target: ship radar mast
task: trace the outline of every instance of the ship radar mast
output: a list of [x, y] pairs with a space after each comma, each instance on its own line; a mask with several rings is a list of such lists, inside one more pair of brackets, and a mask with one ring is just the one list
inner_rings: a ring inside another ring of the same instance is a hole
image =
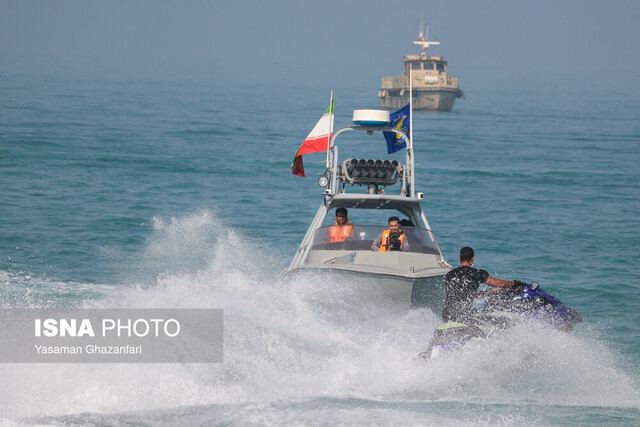
[[429, 28], [427, 25], [426, 38], [423, 34], [422, 28], [423, 26], [422, 21], [419, 33], [418, 41], [414, 41], [413, 43], [420, 46], [422, 50], [421, 55], [421, 59], [426, 59], [428, 55], [427, 54], [427, 50], [430, 46], [435, 45], [439, 45], [439, 42], [428, 41], [428, 32]]

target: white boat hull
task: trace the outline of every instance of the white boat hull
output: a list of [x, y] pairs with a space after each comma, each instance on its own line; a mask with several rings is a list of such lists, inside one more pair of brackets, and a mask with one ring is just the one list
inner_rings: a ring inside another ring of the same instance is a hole
[[373, 293], [384, 304], [394, 303], [406, 307], [430, 308], [435, 314], [440, 315], [443, 307], [445, 298], [444, 275], [425, 277], [409, 277], [384, 274], [360, 272], [344, 268], [317, 266], [311, 267], [301, 267], [287, 271], [291, 273], [316, 272], [329, 272], [334, 273], [340, 277], [336, 282], [343, 283], [353, 277], [355, 281], [363, 283], [361, 291], [369, 295]]

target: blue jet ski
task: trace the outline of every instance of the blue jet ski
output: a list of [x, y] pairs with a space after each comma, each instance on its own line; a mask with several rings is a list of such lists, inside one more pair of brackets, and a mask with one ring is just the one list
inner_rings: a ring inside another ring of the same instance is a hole
[[418, 356], [425, 358], [435, 358], [459, 349], [472, 339], [486, 339], [498, 331], [506, 329], [526, 320], [535, 320], [567, 332], [572, 331], [576, 324], [582, 321], [582, 316], [576, 311], [568, 307], [558, 299], [547, 292], [535, 282], [529, 284], [517, 281], [516, 286], [508, 288], [494, 288], [478, 293], [484, 300], [481, 310], [466, 323], [452, 322], [444, 323], [437, 327], [427, 350]]

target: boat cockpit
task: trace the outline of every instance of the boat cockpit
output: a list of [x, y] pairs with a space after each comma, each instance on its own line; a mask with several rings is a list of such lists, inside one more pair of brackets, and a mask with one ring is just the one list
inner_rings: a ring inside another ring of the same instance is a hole
[[[355, 225], [352, 224], [350, 228], [350, 235], [342, 239], [335, 240], [333, 231], [331, 230], [337, 226], [324, 226], [316, 230], [312, 243], [311, 250], [342, 250], [346, 251], [371, 250], [371, 246], [378, 235], [389, 227], [383, 226]], [[439, 255], [436, 243], [431, 232], [425, 229], [409, 226], [401, 225], [402, 232], [406, 235], [409, 245], [409, 252]]]

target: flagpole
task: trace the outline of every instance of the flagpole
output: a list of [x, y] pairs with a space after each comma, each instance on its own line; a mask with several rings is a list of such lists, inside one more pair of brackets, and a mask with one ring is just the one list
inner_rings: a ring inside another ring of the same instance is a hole
[[331, 90], [330, 95], [329, 114], [330, 112], [330, 123], [329, 136], [327, 144], [326, 170], [327, 169], [329, 169], [330, 165], [330, 151], [332, 146], [331, 144], [331, 140], [332, 140], [331, 136], [333, 132], [333, 122], [334, 120], [332, 106], [333, 108], [333, 90]]
[[409, 86], [410, 92], [409, 94], [410, 100], [409, 104], [410, 108], [409, 116], [410, 132], [409, 138], [410, 154], [411, 159], [410, 168], [411, 178], [410, 176], [411, 184], [410, 182], [411, 187], [410, 196], [414, 198], [414, 186], [415, 182], [414, 180], [413, 147], [413, 134], [412, 111], [412, 98], [413, 100], [412, 91], [412, 70], [410, 65], [409, 70]]

